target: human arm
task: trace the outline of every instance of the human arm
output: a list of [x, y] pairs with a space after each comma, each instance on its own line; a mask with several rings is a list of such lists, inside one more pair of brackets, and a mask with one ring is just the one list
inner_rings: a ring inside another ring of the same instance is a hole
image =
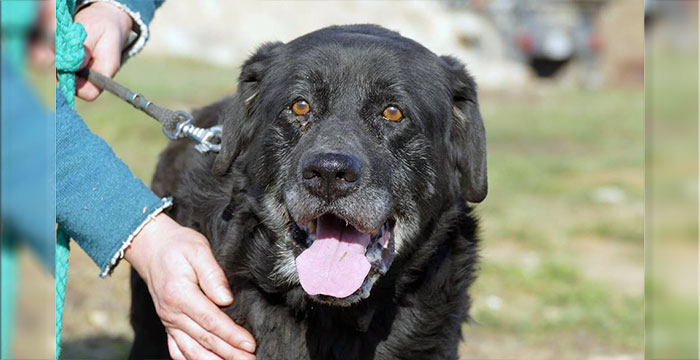
[[206, 239], [194, 230], [180, 226], [161, 211], [171, 204], [169, 199], [160, 199], [145, 186], [112, 151], [108, 144], [90, 131], [80, 117], [68, 105], [62, 93], [57, 89], [56, 98], [56, 218], [63, 231], [74, 239], [99, 266], [104, 277], [124, 255], [145, 280], [154, 299], [156, 309], [170, 336], [169, 347], [174, 358], [182, 358], [183, 354], [190, 358], [252, 358], [251, 354], [245, 355], [246, 343], [255, 344], [252, 336], [226, 316], [216, 305], [223, 306], [230, 304], [233, 299], [222, 271], [214, 259]]

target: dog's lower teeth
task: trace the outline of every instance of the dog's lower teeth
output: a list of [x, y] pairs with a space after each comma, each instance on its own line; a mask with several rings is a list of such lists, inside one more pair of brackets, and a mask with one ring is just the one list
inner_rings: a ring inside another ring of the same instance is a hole
[[365, 299], [369, 297], [371, 290], [371, 288], [374, 283], [374, 281], [365, 281], [362, 285], [359, 291], [359, 294], [361, 299]]
[[382, 248], [381, 243], [380, 245], [378, 241], [373, 240], [368, 247], [365, 255], [368, 261], [373, 264], [381, 260], [382, 250]]

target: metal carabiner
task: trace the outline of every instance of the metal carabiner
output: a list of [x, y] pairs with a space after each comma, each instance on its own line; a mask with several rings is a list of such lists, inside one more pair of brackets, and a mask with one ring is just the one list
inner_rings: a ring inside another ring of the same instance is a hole
[[168, 131], [164, 125], [162, 128], [162, 130], [165, 136], [172, 140], [179, 139], [183, 137], [183, 128], [186, 126], [191, 124], [194, 119], [192, 115], [185, 111], [180, 110], [175, 113], [180, 116], [181, 120], [177, 124], [172, 132]]
[[195, 149], [202, 153], [206, 153], [210, 151], [215, 152], [219, 152], [221, 147], [220, 143], [222, 131], [222, 125], [216, 125], [209, 128], [201, 128], [194, 125], [192, 123], [194, 119], [192, 115], [184, 111], [177, 111], [176, 113], [181, 116], [182, 120], [176, 126], [174, 131], [170, 132], [164, 127], [163, 132], [167, 137], [173, 140], [187, 137], [197, 142]]
[[199, 128], [192, 125], [188, 125], [182, 130], [186, 135], [199, 143], [194, 148], [201, 153], [206, 153], [210, 151], [215, 152], [219, 152], [221, 148], [221, 143], [222, 125], [216, 125], [209, 128]]

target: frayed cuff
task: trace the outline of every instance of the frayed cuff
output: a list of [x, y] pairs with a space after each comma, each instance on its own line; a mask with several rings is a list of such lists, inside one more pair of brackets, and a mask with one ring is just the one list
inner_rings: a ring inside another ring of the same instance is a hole
[[138, 32], [136, 41], [130, 41], [126, 48], [122, 50], [122, 57], [121, 62], [123, 64], [131, 57], [139, 53], [145, 45], [149, 37], [149, 31], [148, 27], [142, 18], [139, 12], [131, 10], [129, 7], [115, 0], [86, 0], [80, 4], [76, 12], [76, 13], [86, 6], [96, 2], [104, 2], [109, 3], [117, 7], [121, 10], [127, 13], [138, 27], [139, 32]]
[[135, 236], [139, 234], [140, 231], [158, 215], [164, 211], [164, 210], [172, 205], [172, 197], [162, 198], [162, 204], [152, 212], [147, 217], [128, 237], [122, 245], [112, 257], [100, 275], [101, 279], [109, 275], [123, 257], [125, 252], [131, 244]]

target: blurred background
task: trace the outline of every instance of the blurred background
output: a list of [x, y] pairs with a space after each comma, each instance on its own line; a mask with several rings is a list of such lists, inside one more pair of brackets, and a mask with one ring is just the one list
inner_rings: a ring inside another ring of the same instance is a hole
[[645, 264], [646, 356], [652, 359], [698, 359], [698, 138], [698, 45], [697, 2], [661, 1], [646, 2], [645, 11], [646, 45], [645, 74], [646, 79], [645, 94], [646, 161]]
[[[287, 41], [330, 24], [377, 23], [414, 39], [440, 55], [454, 55], [465, 63], [479, 85], [481, 108], [488, 136], [489, 196], [476, 209], [482, 220], [482, 270], [471, 292], [475, 301], [471, 312], [474, 322], [464, 325], [460, 357], [473, 359], [643, 359], [646, 345], [647, 358], [696, 358], [698, 353], [697, 138], [697, 3], [693, 1], [586, 0], [581, 1], [477, 0], [407, 2], [387, 1], [168, 1], [157, 11], [150, 28], [151, 37], [144, 51], [125, 65], [115, 79], [169, 108], [192, 110], [234, 92], [241, 63], [264, 41]], [[130, 345], [128, 264], [122, 263], [108, 280], [99, 279], [97, 266], [74, 244], [71, 254], [63, 334], [63, 358], [118, 359], [126, 358]], [[91, 129], [106, 139], [137, 176], [149, 184], [159, 153], [168, 144], [156, 122], [106, 93], [93, 103], [75, 102]], [[24, 358], [34, 358], [44, 342], [20, 336], [15, 341]], [[26, 288], [20, 291], [18, 317], [31, 315], [37, 295]], [[53, 97], [54, 78], [35, 80], [49, 100]], [[656, 327], [644, 334], [645, 320]], [[683, 327], [681, 335], [666, 329]], [[31, 267], [28, 257], [20, 262]]]
[[[459, 347], [462, 358], [497, 359], [642, 359], [644, 346], [644, 6], [638, 0], [579, 1], [481, 0], [477, 1], [373, 2], [353, 1], [299, 2], [275, 1], [243, 2], [237, 1], [165, 2], [151, 23], [151, 37], [143, 53], [126, 63], [116, 80], [173, 109], [192, 109], [234, 92], [240, 64], [264, 41], [287, 41], [330, 24], [377, 23], [414, 39], [438, 54], [451, 54], [462, 60], [477, 80], [488, 139], [490, 194], [477, 208], [482, 220], [482, 271], [473, 288], [473, 323], [464, 325], [464, 343]], [[98, 280], [96, 267], [81, 250], [72, 252], [64, 327], [64, 357], [124, 358], [130, 345], [128, 266], [122, 263], [109, 280]], [[105, 93], [94, 103], [78, 102], [78, 108], [92, 129], [105, 138], [138, 176], [148, 183], [166, 139], [152, 120]]]

